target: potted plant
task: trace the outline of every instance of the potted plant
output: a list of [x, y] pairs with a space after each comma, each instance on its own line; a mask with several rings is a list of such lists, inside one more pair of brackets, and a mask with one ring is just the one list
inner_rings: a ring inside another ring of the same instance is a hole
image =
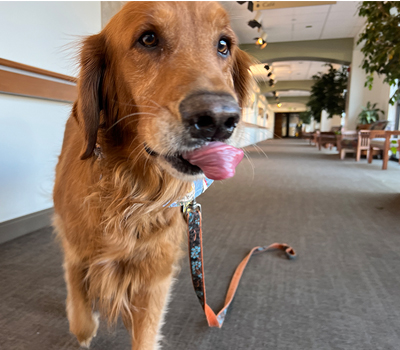
[[358, 130], [362, 130], [369, 129], [370, 125], [375, 122], [379, 120], [379, 113], [385, 114], [384, 113], [384, 111], [378, 108], [376, 108], [377, 102], [372, 105], [371, 105], [370, 101], [368, 101], [366, 107], [363, 107], [361, 112], [358, 116], [359, 120], [359, 124], [357, 128]]
[[328, 114], [328, 118], [331, 118], [335, 115], [341, 115], [345, 110], [345, 92], [347, 85], [348, 78], [347, 75], [347, 67], [343, 67], [339, 70], [335, 69], [331, 64], [326, 64], [329, 68], [327, 73], [320, 72], [312, 77], [314, 83], [311, 89], [311, 93], [309, 101], [307, 104], [315, 121], [321, 122], [321, 114], [324, 109]]
[[362, 67], [368, 75], [365, 85], [371, 90], [374, 78], [372, 74], [376, 73], [384, 76], [384, 82], [396, 87], [396, 90], [390, 98], [389, 102], [393, 105], [400, 97], [400, 1], [363, 1], [359, 8], [359, 16], [366, 17], [366, 24], [364, 29], [358, 39], [357, 44], [362, 44], [361, 52], [365, 55]]
[[302, 123], [302, 124], [309, 125], [311, 124], [312, 114], [313, 113], [309, 110], [305, 110], [307, 111], [304, 111], [299, 114], [299, 118]]

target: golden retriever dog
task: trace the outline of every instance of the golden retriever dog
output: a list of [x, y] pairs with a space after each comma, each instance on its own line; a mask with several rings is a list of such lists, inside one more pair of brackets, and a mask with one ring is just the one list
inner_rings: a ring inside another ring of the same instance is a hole
[[54, 196], [55, 211], [54, 226], [63, 248], [65, 277], [67, 292], [66, 308], [70, 329], [82, 346], [88, 347], [99, 326], [97, 310], [112, 323], [121, 317], [132, 339], [132, 350], [152, 350], [158, 348], [159, 330], [172, 281], [182, 255], [182, 243], [185, 236], [185, 222], [179, 207], [172, 208], [167, 204], [180, 200], [190, 190], [193, 180], [204, 177], [202, 170], [184, 159], [182, 153], [201, 148], [212, 140], [231, 144], [239, 130], [235, 127], [239, 120], [241, 107], [245, 105], [251, 78], [249, 71], [251, 59], [239, 49], [226, 12], [218, 3], [200, 2], [133, 2], [125, 5], [99, 34], [84, 39], [80, 55], [80, 70], [78, 82], [78, 96], [66, 125], [62, 149], [56, 169]]

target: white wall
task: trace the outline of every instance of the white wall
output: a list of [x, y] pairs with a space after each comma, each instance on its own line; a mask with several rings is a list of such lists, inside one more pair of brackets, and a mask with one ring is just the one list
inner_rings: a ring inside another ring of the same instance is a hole
[[[0, 94], [0, 222], [8, 220], [52, 207], [51, 195], [54, 177], [54, 170], [61, 147], [65, 122], [70, 112], [71, 104]], [[98, 32], [101, 28], [100, 2], [0, 2], [0, 44], [0, 57], [18, 62], [72, 76], [76, 72], [73, 55], [76, 51], [76, 42], [83, 36]]]
[[331, 131], [331, 128], [340, 126], [342, 122], [342, 118], [338, 115], [334, 115], [332, 118], [328, 118], [328, 113], [324, 110], [321, 115], [320, 131], [325, 132]]
[[[361, 111], [362, 107], [366, 106], [367, 102], [376, 103], [378, 108], [382, 109], [385, 113], [384, 117], [380, 119], [386, 120], [388, 118], [390, 91], [390, 86], [383, 82], [384, 77], [374, 74], [373, 88], [370, 90], [364, 86], [366, 79], [366, 73], [361, 67], [364, 56], [360, 49], [360, 46], [355, 46], [353, 52], [350, 76], [349, 103], [345, 123], [345, 128], [348, 130], [355, 130], [358, 123], [358, 115]], [[354, 42], [356, 42], [358, 35], [357, 35]]]
[[268, 138], [274, 138], [274, 132], [275, 116], [275, 112], [268, 106], [267, 108], [267, 112], [268, 118], [266, 121], [266, 126], [268, 130], [268, 134], [267, 132]]
[[101, 30], [101, 24], [100, 1], [90, 2], [79, 1], [69, 2], [41, 2], [37, 1], [27, 2], [0, 2], [0, 50], [0, 57], [22, 63], [72, 76], [76, 72], [74, 55], [77, 47], [76, 43], [84, 36], [95, 33]]
[[[271, 112], [269, 109], [267, 100], [264, 95], [260, 95], [260, 90], [255, 80], [253, 82], [251, 89], [251, 96], [249, 104], [247, 107], [243, 108], [242, 115], [242, 120], [247, 123], [254, 124], [254, 127], [247, 125], [243, 127], [239, 142], [236, 146], [239, 147], [244, 147], [273, 137], [273, 128], [272, 132], [263, 127], [267, 127], [271, 117], [274, 119], [274, 115], [271, 116]], [[264, 109], [264, 115], [267, 113], [269, 114], [269, 119], [265, 121], [266, 126], [264, 123], [264, 116], [258, 116], [259, 107]], [[257, 127], [261, 126], [262, 128]]]
[[[389, 104], [387, 116], [387, 120], [391, 121], [390, 122], [388, 126], [388, 129], [394, 130], [395, 126], [396, 115], [398, 102], [397, 102], [393, 105]], [[391, 86], [390, 89], [390, 96], [392, 96], [395, 92], [397, 88], [397, 86]], [[400, 130], [400, 126], [399, 124], [399, 128]]]

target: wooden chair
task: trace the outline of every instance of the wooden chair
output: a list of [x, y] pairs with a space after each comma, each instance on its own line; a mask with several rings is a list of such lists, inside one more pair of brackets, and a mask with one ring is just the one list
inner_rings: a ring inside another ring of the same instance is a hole
[[[400, 151], [400, 147], [398, 139], [392, 137], [400, 135], [400, 131], [389, 131], [371, 130], [369, 135], [370, 139], [370, 142], [368, 156], [368, 163], [371, 163], [373, 158], [373, 151], [378, 150], [382, 152], [382, 156], [383, 160], [382, 170], [387, 170], [387, 168], [389, 157], [389, 151], [391, 147], [391, 140], [397, 140], [397, 145], [396, 147], [398, 151]], [[399, 162], [400, 165], [400, 159]]]
[[340, 159], [343, 160], [348, 152], [356, 153], [356, 161], [358, 162], [360, 159], [362, 151], [364, 150], [368, 152], [369, 148], [370, 140], [370, 130], [361, 130], [357, 132], [355, 131], [343, 131], [341, 134], [337, 135], [337, 148], [340, 154]]
[[315, 131], [312, 136], [312, 139], [310, 140], [310, 144], [314, 144], [314, 146], [318, 147], [318, 136], [320, 131], [319, 130], [315, 130]]
[[302, 132], [301, 137], [301, 138], [306, 140], [308, 139], [309, 141], [310, 146], [311, 144], [311, 143], [314, 138], [314, 133], [312, 132]]
[[322, 146], [327, 147], [329, 146], [330, 150], [331, 148], [332, 150], [333, 146], [337, 146], [337, 142], [336, 133], [333, 131], [329, 131], [331, 132], [318, 132], [317, 135], [317, 142], [319, 150], [321, 150]]

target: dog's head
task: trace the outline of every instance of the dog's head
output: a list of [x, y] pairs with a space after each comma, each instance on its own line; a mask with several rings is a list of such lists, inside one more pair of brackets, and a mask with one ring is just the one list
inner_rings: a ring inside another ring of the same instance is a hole
[[182, 158], [181, 153], [191, 151], [213, 141], [232, 142], [236, 134], [235, 130], [240, 118], [241, 107], [245, 105], [251, 77], [248, 69], [251, 63], [249, 56], [238, 48], [236, 38], [230, 26], [227, 13], [218, 3], [200, 2], [133, 2], [126, 5], [99, 34], [89, 37], [84, 41], [81, 56], [81, 70], [78, 86], [79, 94], [77, 106], [78, 121], [85, 133], [85, 144], [81, 159], [91, 156], [97, 140], [118, 149], [127, 149], [131, 152], [140, 153], [175, 177], [188, 179], [203, 173], [200, 169]]

